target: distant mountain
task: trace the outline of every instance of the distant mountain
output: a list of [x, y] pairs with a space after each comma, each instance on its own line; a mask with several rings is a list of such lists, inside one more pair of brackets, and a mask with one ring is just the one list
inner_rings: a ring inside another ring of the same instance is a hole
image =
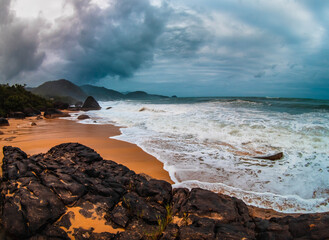
[[149, 94], [143, 91], [133, 91], [135, 92], [130, 92], [125, 95], [125, 98], [128, 99], [140, 99], [145, 100], [152, 99], [156, 99], [169, 98], [169, 97], [161, 95]]
[[95, 99], [99, 101], [108, 101], [113, 100], [124, 99], [125, 97], [125, 95], [117, 91], [103, 87], [99, 87], [91, 85], [84, 85], [79, 87], [89, 95], [92, 96], [94, 96]]
[[114, 90], [103, 87], [99, 87], [91, 85], [78, 86], [69, 81], [64, 79], [59, 79], [61, 80], [49, 81], [44, 83], [36, 88], [25, 88], [33, 93], [47, 98], [51, 98], [55, 101], [66, 102], [64, 103], [74, 104], [79, 101], [83, 101], [89, 96], [93, 96], [96, 100], [101, 101], [105, 101], [125, 99], [138, 100], [145, 100], [156, 99], [169, 98], [166, 96], [150, 94], [143, 91], [139, 91], [129, 92], [125, 94], [119, 92]]
[[63, 79], [59, 79], [61, 80], [49, 81], [44, 83], [38, 87], [31, 90], [32, 93], [45, 97], [66, 102], [73, 104], [78, 101], [84, 101], [88, 96], [80, 87], [67, 80]]

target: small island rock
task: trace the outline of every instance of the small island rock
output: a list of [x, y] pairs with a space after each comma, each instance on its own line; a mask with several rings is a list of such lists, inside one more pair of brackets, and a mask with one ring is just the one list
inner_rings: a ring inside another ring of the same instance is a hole
[[85, 101], [82, 107], [82, 110], [100, 110], [101, 108], [97, 101], [92, 96], [88, 96], [88, 97]]

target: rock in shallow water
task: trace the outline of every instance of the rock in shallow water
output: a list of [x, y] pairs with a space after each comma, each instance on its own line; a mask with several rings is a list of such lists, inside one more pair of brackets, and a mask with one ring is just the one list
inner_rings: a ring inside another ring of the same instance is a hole
[[[152, 179], [147, 180], [144, 176], [136, 174], [124, 166], [108, 160], [104, 160], [94, 150], [77, 143], [68, 143], [55, 146], [45, 154], [40, 154], [29, 157], [20, 149], [12, 147], [4, 147], [3, 174], [0, 188], [1, 192], [0, 211], [1, 221], [6, 234], [14, 239], [158, 239], [273, 239], [324, 239], [329, 238], [329, 214], [312, 214], [293, 217], [274, 218], [267, 220], [252, 217], [249, 213], [247, 206], [240, 200], [201, 189], [172, 189], [170, 184], [164, 181]], [[89, 224], [83, 225], [84, 220]]]

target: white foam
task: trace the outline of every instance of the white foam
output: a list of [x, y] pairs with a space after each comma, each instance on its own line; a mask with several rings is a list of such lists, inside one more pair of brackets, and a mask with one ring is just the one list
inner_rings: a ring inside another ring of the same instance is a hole
[[[122, 135], [113, 138], [135, 143], [164, 163], [164, 167], [169, 173], [176, 186], [195, 187], [197, 186], [221, 192], [238, 197], [250, 204], [261, 207], [271, 208], [284, 212], [316, 212], [329, 211], [328, 201], [329, 197], [329, 169], [328, 165], [329, 155], [329, 129], [328, 112], [314, 112], [295, 115], [286, 113], [263, 111], [256, 107], [246, 107], [249, 101], [219, 102], [210, 102], [190, 104], [159, 104], [143, 103], [132, 101], [101, 102], [103, 110], [89, 112], [91, 119], [84, 123], [112, 123], [127, 127], [121, 129]], [[256, 159], [250, 156], [270, 154], [280, 151], [284, 152], [284, 159], [277, 161], [272, 161]], [[113, 107], [109, 110], [104, 110], [109, 106]]]

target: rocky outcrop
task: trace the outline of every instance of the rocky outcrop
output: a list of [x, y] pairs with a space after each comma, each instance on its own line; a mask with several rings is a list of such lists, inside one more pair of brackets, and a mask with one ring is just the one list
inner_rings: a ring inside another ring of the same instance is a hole
[[44, 117], [47, 118], [52, 118], [65, 117], [69, 117], [71, 116], [67, 113], [61, 111], [57, 109], [51, 108], [52, 109], [47, 109], [44, 113]]
[[[3, 174], [0, 188], [1, 192], [0, 210], [1, 222], [7, 235], [14, 239], [122, 239], [159, 239], [163, 240], [194, 239], [329, 239], [329, 214], [310, 214], [297, 217], [289, 216], [267, 220], [256, 218], [251, 216], [247, 207], [241, 200], [198, 188], [190, 190], [182, 188], [172, 189], [170, 184], [164, 181], [152, 179], [147, 180], [143, 175], [136, 174], [124, 166], [108, 160], [104, 160], [94, 150], [77, 143], [69, 143], [59, 145], [51, 149], [45, 154], [40, 154], [28, 157], [21, 149], [10, 147], [4, 147]], [[89, 224], [97, 220], [96, 225], [104, 224], [104, 231], [96, 230]], [[78, 226], [82, 217], [88, 219], [86, 226]]]
[[84, 111], [91, 110], [100, 110], [101, 108], [97, 101], [91, 96], [88, 96], [84, 103], [82, 107], [82, 110], [86, 110]]

